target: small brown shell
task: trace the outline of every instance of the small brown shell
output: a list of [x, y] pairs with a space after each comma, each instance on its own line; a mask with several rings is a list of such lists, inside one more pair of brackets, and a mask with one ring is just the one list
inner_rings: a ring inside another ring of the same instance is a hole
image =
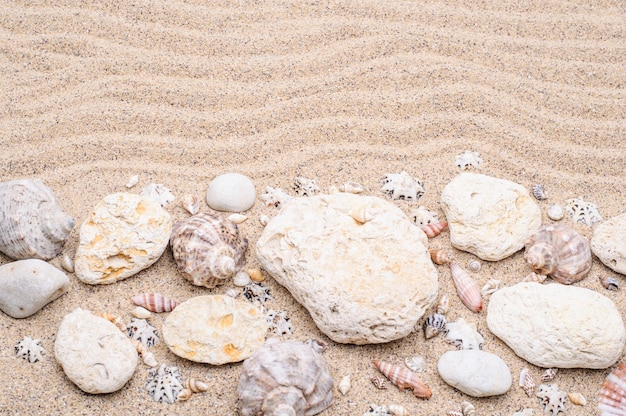
[[548, 382], [554, 379], [556, 375], [558, 372], [558, 368], [550, 368], [545, 370], [542, 374], [541, 379], [542, 382]]
[[613, 276], [607, 275], [600, 275], [599, 279], [604, 288], [608, 290], [615, 291], [619, 289], [619, 283], [618, 279]]
[[587, 404], [587, 400], [586, 399], [581, 393], [577, 392], [571, 392], [573, 393], [568, 393], [568, 397], [570, 401], [574, 404], [581, 406], [585, 406]]
[[465, 306], [472, 311], [477, 313], [482, 310], [482, 299], [480, 290], [474, 280], [460, 267], [451, 261], [450, 266], [451, 274], [460, 299]]
[[448, 222], [437, 222], [439, 223], [434, 223], [426, 224], [420, 228], [424, 231], [424, 233], [430, 238], [432, 238], [438, 235], [448, 226]]
[[127, 329], [126, 330], [126, 325], [123, 324], [119, 318], [109, 313], [105, 312], [99, 315], [101, 316], [101, 317], [109, 321], [117, 326], [122, 332], [126, 333]]
[[385, 389], [387, 388], [386, 384], [386, 380], [384, 377], [380, 376], [372, 376], [371, 375], [370, 380], [375, 387], [379, 389]]
[[174, 300], [164, 296], [158, 293], [143, 293], [145, 294], [140, 294], [133, 297], [132, 300], [136, 305], [143, 307], [149, 311], [158, 313], [163, 312], [169, 312], [173, 310], [178, 304], [178, 302]]
[[441, 265], [449, 263], [451, 260], [448, 254], [444, 250], [440, 249], [429, 249], [429, 253], [432, 261], [436, 264]]
[[262, 272], [259, 268], [251, 268], [253, 269], [249, 269], [246, 271], [252, 281], [257, 282], [262, 282], [266, 279]]
[[188, 389], [192, 392], [194, 393], [205, 392], [207, 391], [209, 387], [207, 383], [201, 381], [195, 378], [188, 378], [183, 381], [183, 384], [184, 388]]
[[415, 373], [404, 367], [399, 366], [380, 360], [374, 360], [373, 363], [380, 372], [384, 375], [395, 385], [401, 390], [407, 389], [411, 389], [415, 396], [421, 398], [428, 399], [432, 396], [432, 392], [419, 378]]

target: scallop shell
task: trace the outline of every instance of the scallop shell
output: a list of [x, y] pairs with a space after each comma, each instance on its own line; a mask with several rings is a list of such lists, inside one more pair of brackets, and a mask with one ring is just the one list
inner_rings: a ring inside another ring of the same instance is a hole
[[536, 200], [543, 200], [547, 199], [547, 196], [544, 189], [544, 186], [540, 184], [536, 184], [532, 186], [532, 194]]
[[433, 223], [427, 224], [421, 227], [422, 231], [430, 238], [432, 238], [438, 235], [448, 226], [448, 222], [439, 222], [437, 223]]
[[347, 375], [342, 378], [338, 385], [338, 389], [341, 393], [342, 395], [346, 395], [350, 389], [351, 387], [351, 382], [350, 377], [351, 376]]
[[588, 403], [586, 399], [581, 393], [577, 392], [572, 392], [574, 393], [568, 393], [568, 397], [569, 399], [572, 403], [577, 405], [584, 406]]
[[198, 213], [200, 206], [200, 202], [199, 198], [195, 195], [191, 194], [187, 194], [180, 198], [180, 205], [188, 212], [192, 215], [194, 215]]
[[551, 220], [557, 221], [561, 220], [564, 216], [564, 211], [562, 207], [557, 204], [553, 204], [548, 208], [547, 215]]
[[132, 300], [136, 305], [141, 306], [150, 311], [159, 313], [162, 312], [169, 312], [173, 310], [178, 304], [178, 302], [174, 300], [164, 296], [158, 293], [143, 293], [145, 294], [140, 294], [133, 297]]
[[477, 313], [482, 310], [482, 300], [480, 290], [474, 280], [460, 267], [454, 263], [449, 263], [452, 277], [459, 297], [464, 305], [472, 311]]
[[524, 257], [526, 261], [536, 273], [548, 275], [560, 283], [569, 284], [582, 280], [590, 271], [592, 263], [591, 251], [588, 239], [569, 227], [557, 224], [551, 224], [541, 228], [526, 241]]
[[45, 260], [49, 260], [57, 256], [61, 251], [66, 240], [74, 226], [74, 219], [61, 209], [51, 189], [38, 179], [19, 179], [11, 181], [0, 183], [0, 251], [15, 260], [34, 258]]
[[395, 385], [401, 390], [407, 389], [411, 389], [415, 396], [421, 398], [428, 399], [432, 396], [432, 392], [419, 378], [416, 374], [406, 368], [394, 365], [385, 361], [377, 360], [373, 360], [373, 363], [380, 372], [384, 375]]
[[545, 370], [542, 374], [541, 379], [542, 382], [548, 382], [554, 379], [556, 375], [558, 372], [558, 368], [550, 368]]
[[223, 283], [241, 269], [245, 261], [245, 253], [248, 244], [247, 239], [241, 237], [237, 225], [219, 214], [201, 213], [188, 218], [184, 222], [175, 225], [170, 240], [173, 255], [179, 271], [190, 281], [195, 285], [211, 288]]
[[426, 368], [426, 363], [424, 359], [422, 357], [418, 356], [415, 356], [411, 357], [407, 357], [404, 362], [405, 362], [406, 367], [415, 372], [424, 372]]
[[451, 260], [448, 254], [444, 250], [440, 249], [429, 249], [429, 253], [432, 261], [436, 264], [441, 265], [449, 263]]
[[426, 340], [429, 339], [437, 335], [444, 330], [446, 323], [446, 319], [444, 315], [436, 313], [429, 316], [425, 321], [423, 327]]
[[603, 275], [598, 278], [605, 289], [615, 291], [619, 289], [619, 283], [618, 279], [613, 276], [607, 275]]
[[462, 414], [465, 416], [476, 416], [476, 413], [475, 406], [469, 402], [465, 401], [461, 403]]
[[603, 412], [602, 415], [622, 415], [626, 414], [626, 366], [624, 363], [620, 363], [606, 378], [603, 383], [598, 398], [598, 408]]
[[314, 415], [326, 409], [331, 403], [333, 399], [333, 380], [326, 362], [323, 356], [308, 344], [292, 340], [282, 341], [269, 340], [243, 362], [239, 383], [237, 388], [238, 400], [241, 416], [254, 416], [264, 414], [271, 414]]
[[520, 373], [519, 385], [524, 391], [528, 397], [532, 397], [536, 385], [534, 379], [527, 368], [523, 368]]
[[370, 380], [375, 387], [379, 389], [385, 389], [387, 388], [386, 384], [386, 380], [384, 377], [376, 375], [377, 376], [372, 376], [371, 375]]

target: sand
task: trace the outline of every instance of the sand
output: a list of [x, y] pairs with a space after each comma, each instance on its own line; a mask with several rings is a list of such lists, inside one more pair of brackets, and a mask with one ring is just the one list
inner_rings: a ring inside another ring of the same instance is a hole
[[[443, 187], [460, 172], [454, 157], [466, 150], [479, 151], [484, 163], [473, 171], [517, 182], [529, 188], [535, 183], [543, 183], [550, 199], [539, 202], [545, 217], [548, 206], [578, 196], [596, 204], [605, 220], [625, 212], [626, 98], [626, 14], [623, 3], [612, 1], [443, 2], [385, 1], [138, 1], [16, 0], [0, 4], [0, 180], [39, 178], [52, 188], [64, 209], [77, 219], [64, 251], [73, 255], [78, 245], [79, 225], [103, 196], [124, 190], [129, 176], [140, 175], [133, 193], [152, 182], [164, 184], [178, 197], [190, 193], [203, 198], [209, 182], [218, 174], [234, 171], [250, 176], [260, 194], [267, 185], [291, 191], [296, 175], [314, 179], [323, 191], [351, 180], [363, 184], [367, 194], [386, 198], [380, 189], [383, 175], [404, 170], [425, 181], [426, 193], [418, 202], [393, 201], [406, 212], [419, 204], [440, 212], [439, 200]], [[70, 291], [29, 318], [17, 320], [0, 313], [1, 414], [125, 414], [234, 415], [240, 363], [215, 367], [179, 359], [162, 342], [151, 348], [160, 362], [179, 366], [183, 376], [207, 379], [211, 391], [174, 405], [154, 403], [145, 391], [148, 368], [140, 365], [131, 381], [118, 392], [104, 395], [85, 394], [66, 378], [52, 351], [61, 318], [78, 307], [115, 314], [130, 321], [131, 295], [154, 290], [182, 300], [207, 293], [224, 293], [232, 284], [211, 290], [192, 286], [177, 272], [169, 249], [156, 264], [135, 276], [109, 286], [87, 286], [72, 275]], [[469, 399], [481, 415], [510, 415], [523, 406], [542, 414], [538, 398], [528, 398], [516, 384], [519, 371], [527, 366], [537, 378], [542, 371], [519, 358], [486, 328], [486, 313], [473, 314], [458, 302], [448, 270], [439, 266], [440, 292], [452, 296], [451, 316], [476, 322], [486, 339], [484, 350], [500, 355], [510, 367], [515, 383], [506, 395], [475, 400], [446, 385], [435, 371], [438, 356], [454, 348], [439, 337], [426, 341], [420, 328], [404, 339], [382, 345], [357, 346], [335, 344], [318, 331], [305, 309], [271, 278], [266, 281], [274, 296], [268, 307], [286, 311], [294, 326], [293, 339], [317, 338], [329, 344], [325, 354], [336, 382], [350, 373], [353, 387], [345, 397], [338, 393], [325, 415], [362, 415], [370, 403], [403, 405], [413, 415], [442, 415]], [[423, 401], [392, 386], [378, 391], [368, 379], [376, 373], [370, 361], [377, 358], [400, 364], [411, 355], [421, 355], [429, 365], [421, 379], [434, 390], [431, 400]], [[597, 415], [597, 394], [609, 370], [561, 370], [555, 380], [562, 390], [582, 392], [590, 402], [584, 408], [567, 404], [567, 415]], [[493, 277], [510, 286], [530, 272], [521, 253], [483, 267], [475, 276], [481, 285]], [[263, 229], [257, 218], [278, 212], [258, 199], [241, 229], [251, 243], [245, 267], [258, 267], [254, 246]], [[623, 291], [607, 292], [597, 278], [612, 273], [595, 258], [590, 275], [577, 285], [604, 293], [626, 314]], [[13, 346], [25, 336], [40, 338], [47, 354], [42, 362], [30, 364], [13, 356]], [[447, 230], [431, 241], [431, 246], [447, 248], [463, 266], [474, 256], [452, 249]], [[166, 207], [176, 221], [188, 216], [176, 201]], [[593, 229], [564, 218], [563, 222], [590, 238]], [[152, 322], [159, 328], [165, 316], [157, 315]], [[12, 260], [0, 255], [2, 265]]]

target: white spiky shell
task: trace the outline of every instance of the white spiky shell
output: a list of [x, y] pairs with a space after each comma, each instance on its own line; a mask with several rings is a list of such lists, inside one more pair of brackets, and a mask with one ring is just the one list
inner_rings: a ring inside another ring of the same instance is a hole
[[525, 245], [524, 257], [526, 261], [536, 273], [548, 275], [559, 282], [565, 284], [575, 283], [586, 277], [591, 268], [592, 260], [590, 247], [588, 239], [569, 227], [558, 224], [552, 224], [543, 227], [528, 239]]
[[170, 241], [173, 255], [179, 271], [195, 285], [213, 288], [236, 274], [241, 268], [245, 261], [245, 253], [248, 244], [247, 239], [241, 237], [237, 225], [220, 214], [204, 213], [199, 213], [174, 226]]
[[38, 179], [19, 179], [11, 181], [0, 183], [0, 251], [15, 260], [34, 258], [45, 260], [50, 260], [60, 253], [66, 240], [74, 226], [74, 221], [72, 217], [64, 212], [58, 203], [51, 189]]
[[327, 364], [323, 356], [308, 344], [292, 340], [282, 341], [274, 341], [270, 340], [262, 346], [243, 362], [241, 374], [237, 390], [240, 412], [243, 416], [266, 415], [314, 415], [327, 408], [333, 400], [333, 381]]

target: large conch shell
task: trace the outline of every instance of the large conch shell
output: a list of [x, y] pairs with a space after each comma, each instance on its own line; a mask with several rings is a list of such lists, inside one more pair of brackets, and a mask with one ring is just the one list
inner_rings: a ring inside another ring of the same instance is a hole
[[11, 181], [0, 183], [0, 251], [15, 260], [34, 258], [45, 260], [50, 260], [60, 253], [67, 238], [74, 226], [74, 221], [72, 217], [64, 212], [57, 202], [52, 190], [39, 180], [35, 179], [19, 179]]
[[270, 339], [243, 362], [242, 371], [237, 390], [240, 411], [243, 416], [315, 415], [327, 408], [333, 400], [333, 381], [327, 364], [319, 349], [313, 345], [292, 340], [280, 341]]
[[173, 255], [180, 272], [195, 285], [213, 288], [236, 274], [242, 267], [245, 262], [245, 253], [248, 244], [247, 239], [241, 237], [236, 224], [220, 214], [204, 213], [199, 213], [174, 226], [170, 240]]
[[535, 272], [542, 275], [548, 275], [560, 283], [567, 284], [575, 283], [586, 277], [591, 268], [592, 260], [590, 247], [588, 239], [569, 227], [557, 224], [552, 224], [543, 227], [528, 239], [525, 245], [524, 258]]

